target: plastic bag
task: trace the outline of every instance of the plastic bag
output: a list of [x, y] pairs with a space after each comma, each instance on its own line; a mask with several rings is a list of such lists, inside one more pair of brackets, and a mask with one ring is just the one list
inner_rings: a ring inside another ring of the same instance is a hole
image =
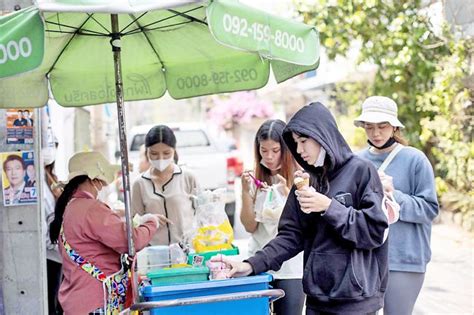
[[261, 190], [257, 192], [257, 196], [255, 204], [256, 221], [264, 223], [274, 223], [279, 221], [282, 212], [285, 204], [286, 200], [279, 191], [277, 185], [272, 185], [266, 190]]
[[193, 247], [197, 254], [208, 251], [212, 251], [232, 248], [233, 234], [233, 230], [225, 211], [225, 201], [226, 189], [217, 189], [213, 191], [208, 191], [208, 190], [198, 193], [196, 197], [196, 203], [197, 209], [194, 217], [195, 223], [195, 230], [196, 232], [192, 240]]
[[[384, 196], [382, 202], [382, 209], [387, 218], [388, 224], [390, 225], [398, 221], [399, 220], [399, 216], [400, 206], [398, 203], [395, 199], [392, 193], [384, 193]], [[385, 242], [388, 237], [389, 232], [389, 228], [386, 228], [385, 232], [384, 230], [384, 235], [383, 242]]]

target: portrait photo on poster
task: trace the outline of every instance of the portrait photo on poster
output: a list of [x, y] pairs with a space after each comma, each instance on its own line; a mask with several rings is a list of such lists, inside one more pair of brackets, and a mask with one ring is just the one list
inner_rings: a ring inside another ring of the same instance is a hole
[[34, 109], [30, 108], [22, 108], [18, 109], [7, 109], [5, 113], [6, 113], [6, 135], [7, 133], [6, 142], [8, 144], [32, 144], [33, 142]]
[[13, 206], [29, 204], [36, 204], [38, 199], [36, 173], [33, 151], [18, 151], [14, 152], [0, 152], [0, 162], [2, 166], [2, 180], [3, 202], [4, 206]]

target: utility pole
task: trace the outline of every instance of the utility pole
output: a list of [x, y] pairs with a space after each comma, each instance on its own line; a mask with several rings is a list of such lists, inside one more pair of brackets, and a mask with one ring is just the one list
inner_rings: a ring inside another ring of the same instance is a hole
[[[0, 153], [9, 152], [15, 153], [28, 151], [33, 152], [36, 177], [36, 189], [37, 197], [36, 202], [29, 204], [14, 204], [6, 206], [4, 202], [6, 188], [3, 183], [0, 193], [0, 252], [0, 281], [2, 288], [0, 300], [3, 304], [5, 314], [47, 314], [46, 250], [44, 236], [44, 215], [41, 209], [42, 196], [41, 191], [43, 181], [41, 180], [43, 175], [39, 154], [41, 145], [41, 116], [39, 108], [33, 111], [33, 143], [19, 144], [21, 143], [7, 144], [7, 109], [0, 109]], [[2, 176], [6, 177], [2, 164]]]

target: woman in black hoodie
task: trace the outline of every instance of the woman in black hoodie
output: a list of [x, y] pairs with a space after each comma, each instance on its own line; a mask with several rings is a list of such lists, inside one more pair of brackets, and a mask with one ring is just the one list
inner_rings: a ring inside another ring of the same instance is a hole
[[282, 263], [304, 250], [304, 264], [303, 287], [307, 295], [306, 314], [371, 314], [383, 307], [383, 297], [387, 282], [387, 244], [383, 243], [384, 230], [388, 227], [387, 220], [381, 208], [383, 191], [376, 169], [369, 163], [354, 155], [340, 133], [333, 117], [326, 107], [319, 103], [313, 103], [300, 109], [290, 121], [284, 132], [285, 141], [296, 160], [310, 176], [310, 188], [297, 191], [293, 186], [279, 222], [278, 235], [260, 251], [243, 262], [235, 262], [226, 257], [214, 257], [215, 261], [221, 259], [232, 267], [230, 275], [236, 277], [256, 274], [270, 270], [279, 270]]

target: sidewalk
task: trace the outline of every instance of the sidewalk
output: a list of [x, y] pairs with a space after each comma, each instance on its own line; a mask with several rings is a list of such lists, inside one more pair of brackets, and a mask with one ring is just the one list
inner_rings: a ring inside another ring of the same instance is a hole
[[[473, 266], [474, 256], [474, 243], [473, 236], [457, 226], [448, 224], [435, 224], [432, 230], [432, 259], [428, 266], [424, 284], [416, 304], [413, 315], [433, 315], [437, 314], [450, 315], [461, 315], [474, 314], [474, 270]], [[245, 253], [247, 249], [248, 240], [246, 232], [238, 231], [241, 238], [235, 241], [242, 253], [241, 258], [246, 258]], [[378, 313], [382, 315], [382, 311]]]
[[433, 226], [432, 235], [432, 259], [428, 266], [425, 281], [414, 311], [413, 315], [451, 314], [455, 315], [474, 314], [474, 274], [473, 276], [474, 246], [473, 235], [466, 232], [457, 226], [448, 224], [437, 224]]

